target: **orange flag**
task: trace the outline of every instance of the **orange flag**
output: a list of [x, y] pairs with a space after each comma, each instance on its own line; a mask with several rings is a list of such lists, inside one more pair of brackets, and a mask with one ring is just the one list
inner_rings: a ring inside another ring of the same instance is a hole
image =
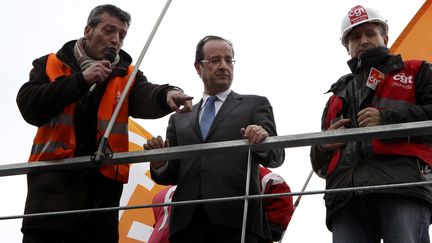
[[419, 10], [391, 47], [390, 51], [397, 54], [401, 54], [404, 60], [416, 59], [421, 60], [426, 60], [432, 63], [432, 0], [427, 0]]
[[[142, 163], [136, 163], [131, 165], [129, 179], [129, 183], [125, 184], [120, 205], [125, 205], [129, 206], [136, 205], [151, 204], [154, 194], [166, 187], [158, 185], [150, 179], [149, 163], [146, 162]], [[119, 243], [140, 243], [147, 242], [152, 231], [153, 231], [154, 218], [152, 208], [146, 208], [144, 209], [137, 209], [120, 211], [119, 232], [120, 236]], [[136, 151], [143, 150], [142, 145], [149, 139], [153, 137], [150, 133], [133, 120], [129, 118], [129, 151]]]

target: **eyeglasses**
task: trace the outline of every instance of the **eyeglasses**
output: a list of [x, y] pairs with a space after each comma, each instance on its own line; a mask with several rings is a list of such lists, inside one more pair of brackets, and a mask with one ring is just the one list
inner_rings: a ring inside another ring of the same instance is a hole
[[212, 65], [219, 66], [222, 62], [223, 59], [227, 65], [233, 65], [235, 64], [235, 60], [229, 57], [225, 58], [212, 58], [208, 60], [202, 60], [199, 62], [204, 63], [209, 63], [207, 64]]

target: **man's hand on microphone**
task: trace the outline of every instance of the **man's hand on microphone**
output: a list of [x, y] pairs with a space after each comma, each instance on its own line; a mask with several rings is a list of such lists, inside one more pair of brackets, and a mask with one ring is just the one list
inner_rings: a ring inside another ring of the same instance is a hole
[[108, 76], [112, 71], [110, 62], [107, 60], [100, 60], [102, 61], [97, 61], [95, 62], [83, 72], [84, 79], [86, 80], [88, 85], [90, 86], [94, 84], [98, 84], [104, 82]]

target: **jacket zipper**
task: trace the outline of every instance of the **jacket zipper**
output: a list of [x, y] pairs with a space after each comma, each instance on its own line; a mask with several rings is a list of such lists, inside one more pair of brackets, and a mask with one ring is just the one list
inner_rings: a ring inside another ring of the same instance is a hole
[[[361, 95], [362, 91], [360, 89], [357, 96], [355, 80], [352, 84], [353, 94], [353, 99], [354, 111], [352, 115], [352, 121], [354, 125], [355, 129], [359, 127], [359, 124], [357, 122], [357, 113], [360, 111], [362, 99]], [[362, 154], [360, 141], [354, 141], [355, 145], [354, 145], [356, 152], [358, 160], [358, 161], [362, 161], [363, 159], [363, 154]], [[363, 80], [365, 79], [365, 75], [366, 73], [363, 67], [362, 68], [362, 63], [361, 59], [358, 59], [357, 64], [357, 70], [361, 70], [363, 74]], [[355, 182], [354, 185], [355, 187]]]
[[424, 169], [422, 168], [420, 163], [418, 159], [416, 159], [417, 165], [419, 170], [420, 176], [420, 181], [425, 181], [424, 174]]

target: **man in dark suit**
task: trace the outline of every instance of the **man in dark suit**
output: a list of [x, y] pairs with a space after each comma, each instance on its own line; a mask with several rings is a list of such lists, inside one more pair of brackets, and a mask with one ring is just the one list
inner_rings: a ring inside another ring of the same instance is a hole
[[[230, 42], [218, 36], [207, 36], [198, 43], [196, 51], [195, 67], [204, 84], [204, 92], [202, 100], [194, 106], [192, 112], [171, 116], [168, 127], [165, 141], [159, 136], [148, 141], [143, 148], [148, 149], [241, 139], [246, 137], [250, 144], [258, 144], [262, 142], [269, 136], [277, 136], [272, 108], [267, 98], [253, 95], [241, 95], [234, 92], [230, 89], [232, 83], [234, 63], [234, 51]], [[157, 183], [165, 185], [178, 185], [173, 198], [173, 202], [178, 201], [238, 196], [245, 194], [245, 186], [248, 156], [248, 152], [240, 152], [230, 151], [217, 154], [204, 155], [169, 161], [152, 161], [151, 166], [152, 177]], [[173, 207], [170, 222], [170, 242], [175, 243], [208, 242], [223, 242], [236, 243], [240, 242], [244, 202], [239, 200], [227, 202], [180, 206]], [[261, 200], [250, 200], [248, 209], [247, 222], [246, 242], [251, 243], [271, 239], [269, 228], [264, 214]], [[251, 171], [250, 194], [260, 194], [258, 167], [260, 163], [267, 167], [279, 167], [284, 161], [284, 149], [280, 149], [253, 152], [252, 157]]]

